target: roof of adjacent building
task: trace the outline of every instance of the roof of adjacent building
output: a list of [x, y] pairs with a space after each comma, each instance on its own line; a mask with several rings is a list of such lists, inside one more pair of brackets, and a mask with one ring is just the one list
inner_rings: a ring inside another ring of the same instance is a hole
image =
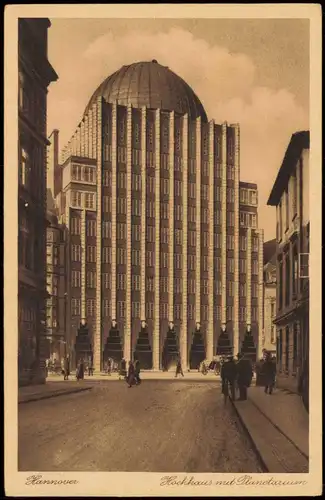
[[243, 181], [240, 181], [239, 184], [241, 188], [256, 189], [258, 188], [256, 187], [258, 187], [256, 183], [247, 182]]
[[139, 62], [123, 66], [117, 71], [105, 79], [94, 92], [86, 108], [85, 113], [86, 113], [98, 97], [103, 97], [107, 102], [112, 103], [116, 102], [121, 105], [126, 105], [130, 104], [134, 107], [139, 108], [145, 106], [152, 109], [160, 109], [168, 111], [174, 111], [181, 114], [188, 113], [190, 119], [193, 120], [200, 116], [204, 122], [207, 122], [207, 115], [201, 102], [189, 85], [181, 78], [167, 67], [160, 64], [154, 59], [150, 62]]
[[268, 263], [268, 262], [275, 263], [276, 249], [276, 239], [272, 239], [265, 242], [264, 241], [263, 250], [263, 263], [264, 265]]
[[301, 131], [293, 134], [286, 151], [282, 164], [280, 168], [268, 200], [267, 204], [273, 206], [278, 205], [282, 194], [288, 183], [291, 173], [296, 166], [297, 162], [300, 157], [303, 150], [305, 149], [309, 149], [310, 135], [309, 131]]

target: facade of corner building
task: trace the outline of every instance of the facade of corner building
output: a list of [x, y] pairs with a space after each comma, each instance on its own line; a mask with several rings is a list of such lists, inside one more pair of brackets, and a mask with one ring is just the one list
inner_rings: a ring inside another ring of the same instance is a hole
[[309, 206], [309, 131], [293, 133], [269, 198], [268, 204], [276, 207], [277, 215], [277, 243], [276, 254], [277, 284], [277, 309], [275, 321], [277, 332], [277, 379], [279, 385], [302, 394], [304, 402], [308, 408], [309, 362], [309, 239], [310, 229]]
[[262, 343], [265, 350], [269, 352], [272, 356], [276, 356], [276, 326], [273, 324], [276, 316], [276, 239], [272, 239], [264, 243], [264, 318], [263, 339]]
[[18, 132], [19, 136], [18, 153], [18, 315], [18, 380], [20, 386], [45, 382], [45, 360], [48, 355], [46, 337], [46, 235], [47, 226], [46, 201], [46, 147], [48, 143], [46, 126], [47, 120], [46, 115], [47, 87], [58, 78], [47, 58], [47, 39], [50, 20], [43, 18], [21, 18], [18, 22], [18, 73], [19, 77], [18, 96]]
[[[143, 369], [168, 370], [179, 354], [184, 368], [196, 369], [202, 359], [211, 359], [218, 353], [238, 353], [249, 342], [253, 361], [260, 355], [263, 317], [263, 231], [258, 228], [258, 194], [256, 184], [240, 182], [240, 130], [238, 125], [218, 124], [208, 120], [202, 104], [191, 88], [173, 72], [155, 61], [136, 63], [123, 67], [104, 81], [94, 93], [74, 134], [62, 151], [61, 159], [53, 162], [53, 189], [59, 220], [67, 229], [67, 328], [66, 337], [73, 365], [82, 357], [91, 357], [96, 371], [103, 370], [109, 356], [115, 360], [138, 358]], [[58, 134], [53, 134], [50, 149], [57, 147]]]

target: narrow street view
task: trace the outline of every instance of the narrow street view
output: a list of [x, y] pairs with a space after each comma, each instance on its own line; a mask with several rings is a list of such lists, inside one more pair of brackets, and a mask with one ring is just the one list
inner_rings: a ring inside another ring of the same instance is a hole
[[[92, 390], [19, 405], [19, 470], [60, 471], [209, 472], [262, 472], [262, 468], [238, 419], [230, 402], [224, 404], [219, 383], [189, 381], [147, 380], [141, 386], [130, 389], [121, 381], [103, 381], [85, 382], [92, 385]], [[65, 382], [75, 388], [76, 382]]]

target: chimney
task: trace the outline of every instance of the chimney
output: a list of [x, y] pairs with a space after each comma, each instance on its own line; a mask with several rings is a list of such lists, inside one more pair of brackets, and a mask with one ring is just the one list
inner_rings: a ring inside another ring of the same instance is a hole
[[47, 187], [51, 192], [54, 199], [61, 190], [61, 167], [59, 164], [59, 130], [54, 129], [49, 137], [50, 145], [48, 149], [48, 172], [47, 179], [48, 177]]

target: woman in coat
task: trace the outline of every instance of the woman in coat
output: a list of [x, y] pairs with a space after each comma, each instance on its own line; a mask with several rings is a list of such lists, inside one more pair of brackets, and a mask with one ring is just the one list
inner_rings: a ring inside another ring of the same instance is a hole
[[276, 364], [274, 360], [272, 358], [270, 354], [268, 354], [263, 364], [263, 373], [265, 377], [265, 390], [264, 390], [266, 394], [272, 394], [274, 387], [275, 383], [276, 371]]
[[69, 357], [67, 356], [64, 360], [64, 380], [68, 380], [68, 378], [70, 374], [70, 368]]
[[135, 377], [136, 383], [138, 386], [141, 382], [140, 375], [140, 364], [139, 360], [135, 360], [134, 366], [135, 368]]
[[76, 373], [77, 379], [77, 380], [84, 379], [84, 363], [82, 359], [79, 362], [77, 370], [77, 375]]

